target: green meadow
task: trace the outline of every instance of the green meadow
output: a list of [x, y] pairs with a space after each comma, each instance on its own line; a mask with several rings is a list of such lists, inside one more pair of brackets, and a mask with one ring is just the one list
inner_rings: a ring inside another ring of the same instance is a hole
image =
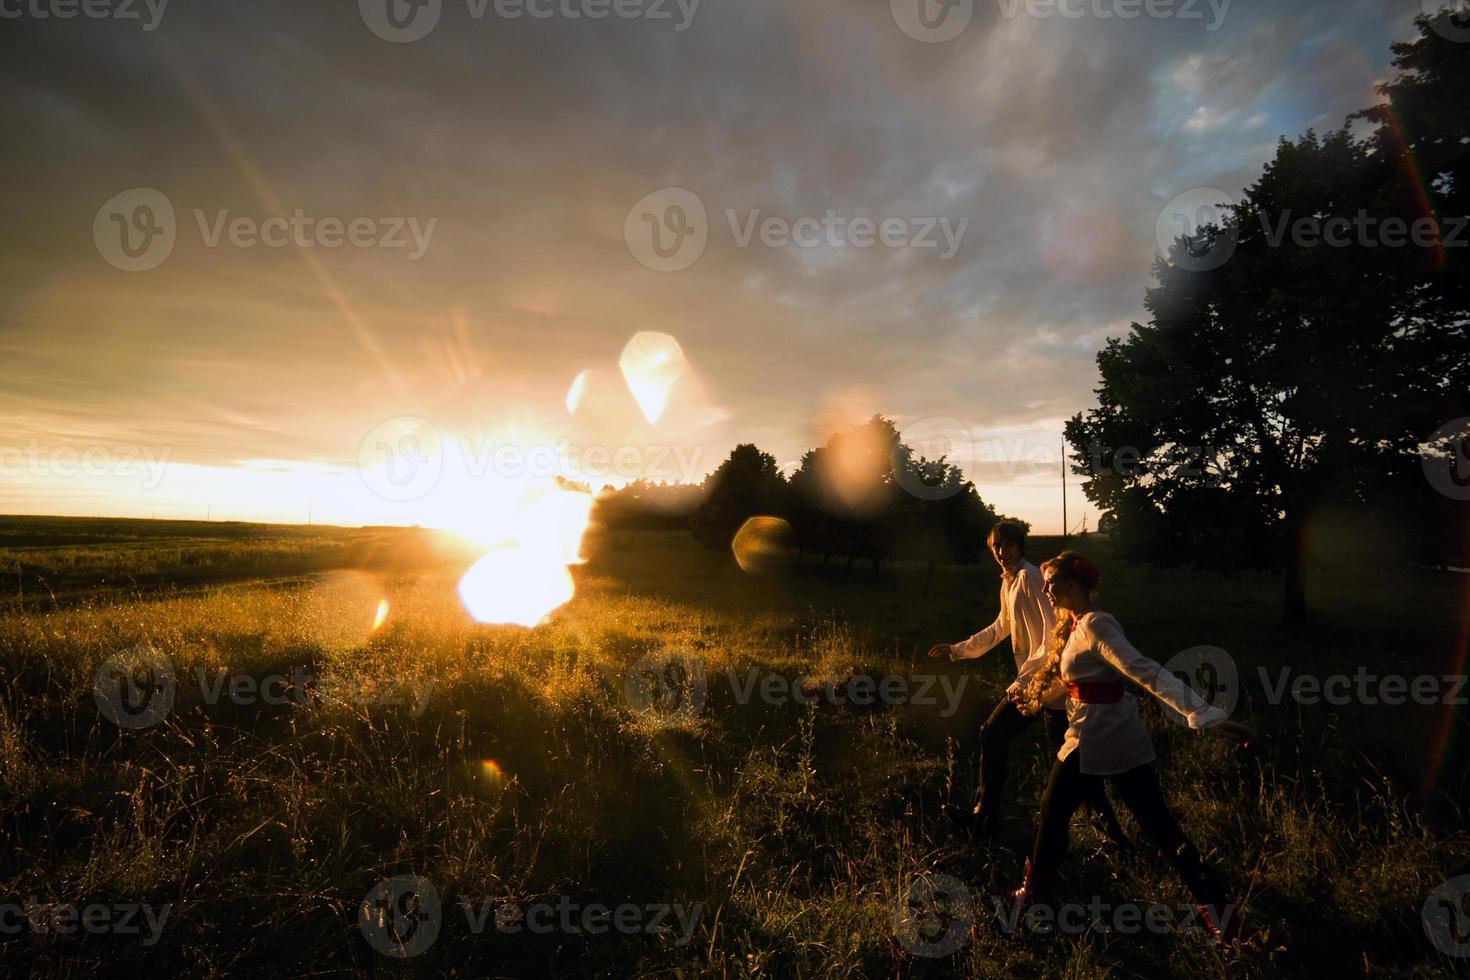
[[[1252, 946], [1227, 959], [1196, 933], [1014, 927], [999, 899], [1019, 881], [1048, 764], [1038, 727], [1016, 745], [1010, 813], [993, 843], [968, 842], [938, 812], [945, 799], [968, 801], [974, 789], [979, 725], [1014, 673], [1007, 647], [961, 665], [924, 659], [930, 644], [962, 639], [996, 616], [998, 579], [993, 563], [942, 567], [925, 595], [923, 566], [894, 565], [873, 581], [867, 570], [778, 557], [753, 573], [681, 531], [591, 531], [572, 600], [535, 628], [476, 625], [463, 611], [454, 587], [474, 553], [431, 531], [5, 517], [0, 537], [0, 901], [28, 911], [0, 919], [0, 972], [36, 976], [850, 976], [1434, 976], [1470, 973], [1470, 960], [1440, 953], [1425, 930], [1425, 903], [1438, 885], [1470, 872], [1468, 708], [1379, 697], [1383, 675], [1441, 678], [1463, 674], [1470, 576], [1405, 568], [1314, 568], [1310, 628], [1279, 626], [1280, 579], [1125, 566], [1097, 536], [1069, 541], [1103, 566], [1102, 598], [1139, 648], [1162, 662], [1198, 645], [1221, 647], [1239, 669], [1235, 713], [1259, 734], [1246, 750], [1187, 729], [1146, 704], [1166, 797], [1195, 843], [1223, 872]], [[1117, 850], [1077, 817], [1060, 898], [1110, 907], [1188, 904], [1185, 888], [1146, 845]], [[148, 728], [114, 724], [97, 697], [98, 670], [112, 658], [143, 649], [168, 662], [177, 677], [170, 711]], [[415, 956], [397, 957], [374, 946], [383, 922], [362, 908], [377, 882], [411, 874], [431, 882], [441, 902], [411, 928], [437, 931]], [[927, 874], [963, 881], [971, 903], [910, 927], [909, 892]], [[51, 910], [147, 905], [136, 932], [89, 932]], [[1346, 703], [1271, 694], [1304, 675], [1354, 677]], [[1033, 538], [1033, 560], [1058, 551], [1058, 539]], [[926, 956], [945, 934], [957, 948]]]

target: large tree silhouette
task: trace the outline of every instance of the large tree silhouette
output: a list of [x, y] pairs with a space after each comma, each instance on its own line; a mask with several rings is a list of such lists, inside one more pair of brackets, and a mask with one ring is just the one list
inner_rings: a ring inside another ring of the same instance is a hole
[[[1068, 422], [1067, 435], [1088, 497], [1111, 514], [1123, 550], [1135, 558], [1219, 567], [1285, 567], [1284, 612], [1289, 620], [1306, 613], [1305, 534], [1312, 516], [1332, 506], [1383, 510], [1423, 495], [1418, 453], [1429, 434], [1464, 410], [1470, 379], [1464, 249], [1447, 245], [1455, 214], [1464, 216], [1468, 183], [1465, 103], [1470, 45], [1452, 43], [1421, 16], [1417, 41], [1394, 47], [1402, 78], [1381, 88], [1389, 104], [1358, 115], [1375, 126], [1366, 139], [1355, 139], [1349, 128], [1281, 143], [1264, 173], [1223, 220], [1182, 239], [1153, 268], [1157, 283], [1145, 296], [1151, 320], [1099, 352], [1099, 407]], [[1392, 218], [1409, 227], [1436, 214], [1444, 220], [1440, 238], [1387, 233]]]

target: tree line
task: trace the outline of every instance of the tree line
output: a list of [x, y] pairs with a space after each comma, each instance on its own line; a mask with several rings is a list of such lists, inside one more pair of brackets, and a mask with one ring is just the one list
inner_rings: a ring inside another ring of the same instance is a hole
[[788, 479], [773, 456], [750, 443], [738, 444], [701, 485], [636, 482], [618, 491], [606, 487], [599, 500], [599, 518], [608, 525], [628, 527], [689, 527], [696, 538], [710, 548], [729, 548], [738, 531], [753, 517], [779, 517], [790, 529], [788, 544], [798, 555], [822, 556], [823, 564], [842, 558], [850, 569], [855, 561], [866, 561], [875, 578], [888, 561], [918, 561], [927, 564], [926, 590], [939, 563], [973, 563], [985, 554], [989, 528], [1004, 518], [982, 500], [973, 483], [948, 458], [926, 459], [904, 443], [893, 421], [876, 414], [865, 423], [831, 435], [825, 445], [807, 451]]

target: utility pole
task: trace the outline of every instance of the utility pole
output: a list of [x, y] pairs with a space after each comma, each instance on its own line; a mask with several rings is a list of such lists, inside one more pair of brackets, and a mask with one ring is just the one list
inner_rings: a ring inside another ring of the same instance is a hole
[[1061, 460], [1062, 506], [1062, 518], [1063, 532], [1062, 536], [1064, 541], [1068, 540], [1070, 536], [1070, 529], [1068, 525], [1066, 489], [1066, 471], [1067, 467], [1065, 435], [1063, 438]]

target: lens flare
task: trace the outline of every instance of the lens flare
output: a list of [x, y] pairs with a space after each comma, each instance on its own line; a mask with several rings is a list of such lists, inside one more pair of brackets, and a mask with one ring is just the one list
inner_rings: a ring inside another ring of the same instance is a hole
[[569, 388], [565, 401], [568, 414], [575, 414], [581, 402], [586, 386], [589, 372], [585, 369], [576, 375]]
[[371, 629], [371, 632], [375, 632], [382, 627], [386, 620], [390, 609], [390, 605], [387, 598], [381, 598], [378, 604]]
[[575, 595], [575, 587], [568, 566], [582, 562], [581, 545], [590, 517], [592, 498], [586, 493], [563, 490], [550, 491], [514, 514], [512, 537], [480, 558], [461, 578], [458, 589], [462, 603], [473, 618], [480, 623], [535, 626]]
[[742, 570], [748, 574], [758, 574], [770, 571], [777, 566], [795, 540], [794, 531], [788, 522], [781, 518], [766, 516], [755, 516], [746, 520], [733, 538], [731, 548], [737, 562]]
[[686, 368], [686, 359], [678, 341], [668, 334], [646, 331], [635, 334], [629, 341], [621, 354], [619, 365], [629, 389], [650, 425], [657, 422], [667, 406], [673, 390]]

